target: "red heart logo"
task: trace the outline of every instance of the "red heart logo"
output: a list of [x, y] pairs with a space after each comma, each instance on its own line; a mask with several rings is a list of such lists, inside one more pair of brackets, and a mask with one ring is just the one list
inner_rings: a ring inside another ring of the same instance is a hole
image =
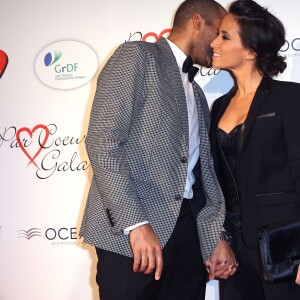
[[8, 57], [6, 53], [2, 50], [0, 50], [0, 78], [1, 78], [5, 70], [8, 63]]
[[[17, 142], [20, 147], [20, 148], [29, 159], [30, 161], [27, 166], [28, 166], [32, 163], [38, 168], [34, 160], [39, 155], [47, 141], [49, 136], [49, 130], [47, 126], [40, 124], [38, 125], [36, 125], [32, 130], [32, 132], [29, 128], [25, 127], [19, 129], [16, 134]], [[21, 142], [20, 135], [23, 132], [27, 132], [32, 139], [33, 134], [37, 129], [41, 129], [45, 130], [46, 135], [45, 133], [44, 139], [40, 147], [33, 157], [30, 156]]]
[[172, 32], [171, 31], [171, 29], [167, 29], [163, 30], [158, 36], [156, 33], [152, 32], [150, 32], [144, 35], [142, 39], [142, 41], [147, 41], [145, 40], [149, 37], [153, 37], [157, 40], [156, 41], [165, 34], [168, 33]]

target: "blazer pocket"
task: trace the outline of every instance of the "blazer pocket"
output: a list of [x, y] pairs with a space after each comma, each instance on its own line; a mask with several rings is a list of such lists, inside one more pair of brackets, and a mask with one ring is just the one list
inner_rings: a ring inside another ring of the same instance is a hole
[[294, 192], [275, 192], [277, 193], [257, 194], [256, 197], [258, 206], [264, 206], [275, 205], [286, 204], [294, 202], [299, 202], [299, 200], [297, 194]]
[[280, 193], [258, 194], [256, 198], [257, 202], [257, 220], [256, 220], [258, 227], [264, 225], [276, 223], [281, 222], [287, 222], [288, 220], [292, 220], [299, 219], [300, 215], [300, 202], [295, 192], [282, 192]]
[[275, 112], [271, 112], [271, 113], [264, 114], [256, 117], [256, 119], [264, 118], [271, 117], [275, 117]]

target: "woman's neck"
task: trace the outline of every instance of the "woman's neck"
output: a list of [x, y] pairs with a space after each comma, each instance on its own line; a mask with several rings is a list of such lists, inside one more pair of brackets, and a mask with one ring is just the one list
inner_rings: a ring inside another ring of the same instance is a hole
[[236, 81], [238, 87], [236, 95], [236, 98], [241, 100], [246, 99], [251, 95], [255, 94], [256, 91], [262, 79], [263, 75], [261, 75], [258, 71], [258, 70], [253, 71], [255, 72], [247, 72], [249, 73], [244, 72], [243, 74], [234, 74]]

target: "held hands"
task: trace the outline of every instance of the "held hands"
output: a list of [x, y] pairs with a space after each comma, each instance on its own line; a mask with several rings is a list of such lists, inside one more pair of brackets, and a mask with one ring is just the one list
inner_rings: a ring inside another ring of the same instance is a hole
[[155, 268], [155, 279], [159, 280], [161, 276], [163, 265], [162, 251], [161, 246], [152, 228], [149, 224], [145, 224], [132, 230], [129, 236], [130, 242], [134, 257], [133, 270], [135, 272], [140, 272], [146, 274], [150, 274]]
[[216, 248], [213, 253], [210, 259], [208, 259], [205, 263], [207, 270], [209, 274], [209, 280], [212, 280], [218, 278], [222, 279], [226, 279], [230, 276], [231, 276], [235, 273], [238, 266], [238, 264], [236, 261], [235, 256], [232, 250], [227, 241], [219, 241]]
[[300, 285], [300, 265], [299, 263], [297, 275], [295, 282], [296, 284]]

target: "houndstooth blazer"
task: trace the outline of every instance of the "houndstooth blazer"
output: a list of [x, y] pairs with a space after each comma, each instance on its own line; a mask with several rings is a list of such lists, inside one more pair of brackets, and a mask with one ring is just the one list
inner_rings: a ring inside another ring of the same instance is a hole
[[[118, 253], [125, 256], [133, 256], [127, 236], [123, 234], [123, 229], [148, 219], [163, 248], [165, 246], [175, 226], [180, 211], [187, 173], [187, 162], [182, 157], [188, 157], [189, 151], [188, 113], [183, 85], [176, 60], [166, 40], [162, 37], [157, 43], [135, 42], [127, 42], [120, 46], [106, 64], [98, 78], [97, 89], [91, 113], [86, 145], [94, 173], [82, 222], [80, 233], [86, 242], [102, 249]], [[224, 199], [217, 181], [211, 156], [208, 136], [209, 124], [209, 111], [205, 97], [200, 87], [194, 82], [193, 87], [198, 109], [200, 132], [200, 152], [201, 170], [203, 178], [202, 183], [206, 197], [206, 205], [199, 213], [197, 221], [200, 243], [204, 261], [209, 258], [218, 242], [223, 223], [225, 211]]]

